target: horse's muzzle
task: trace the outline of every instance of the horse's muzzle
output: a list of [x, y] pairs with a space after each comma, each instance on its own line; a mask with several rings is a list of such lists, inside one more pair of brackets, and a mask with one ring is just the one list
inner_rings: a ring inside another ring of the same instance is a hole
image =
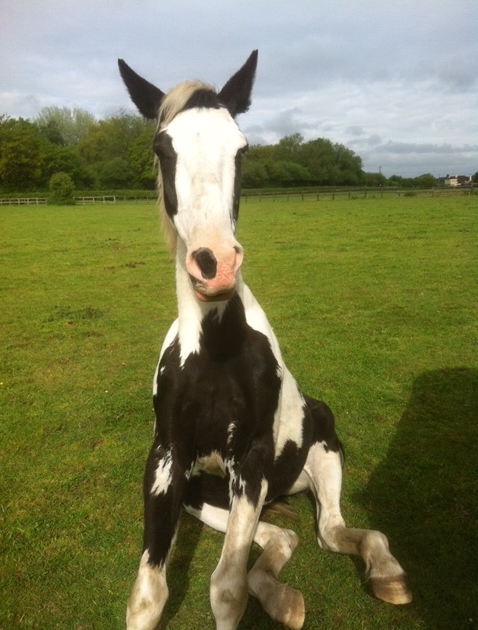
[[218, 247], [200, 247], [193, 250], [187, 257], [187, 268], [192, 285], [198, 300], [203, 302], [228, 300], [235, 294], [236, 280], [236, 274], [243, 261], [243, 249], [236, 241], [234, 244], [227, 247], [222, 244]]

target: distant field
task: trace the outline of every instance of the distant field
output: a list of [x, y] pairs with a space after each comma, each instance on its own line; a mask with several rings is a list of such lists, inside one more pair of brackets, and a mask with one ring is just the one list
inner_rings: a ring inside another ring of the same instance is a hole
[[[248, 201], [242, 204], [239, 239], [245, 249], [244, 276], [267, 312], [282, 345], [283, 355], [305, 392], [327, 401], [336, 413], [339, 432], [347, 452], [342, 508], [349, 525], [381, 529], [389, 536], [392, 550], [408, 572], [415, 599], [410, 606], [395, 608], [372, 598], [358, 561], [321, 551], [316, 545], [313, 512], [307, 496], [292, 499], [301, 519], [296, 528], [302, 543], [281, 576], [303, 592], [307, 607], [305, 630], [459, 630], [478, 628], [478, 209], [475, 197], [431, 198]], [[152, 432], [151, 383], [160, 345], [176, 310], [173, 265], [159, 235], [154, 203], [75, 207], [0, 207], [1, 308], [0, 313], [0, 629], [97, 630], [123, 628], [126, 602], [137, 571], [142, 537], [141, 479]], [[169, 571], [170, 599], [162, 627], [175, 630], [215, 628], [209, 604], [209, 579], [221, 552], [222, 536], [185, 515]], [[280, 630], [251, 598], [240, 629]]]

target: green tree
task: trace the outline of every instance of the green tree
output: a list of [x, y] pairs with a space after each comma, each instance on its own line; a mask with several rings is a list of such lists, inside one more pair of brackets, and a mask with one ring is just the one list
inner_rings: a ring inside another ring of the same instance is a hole
[[387, 186], [387, 179], [382, 173], [378, 172], [368, 172], [364, 174], [364, 181], [365, 185], [370, 187]]
[[303, 136], [299, 133], [295, 133], [284, 137], [278, 143], [274, 152], [276, 157], [280, 159], [296, 162], [300, 161], [301, 149], [304, 142]]
[[4, 117], [0, 122], [0, 185], [4, 190], [13, 191], [24, 191], [40, 187], [42, 180], [41, 157], [43, 145], [48, 142], [40, 136], [35, 126], [28, 121], [21, 118], [17, 120]]
[[49, 185], [49, 190], [48, 203], [55, 205], [73, 205], [75, 202], [75, 187], [72, 179], [68, 174], [60, 172], [53, 175], [50, 180]]
[[152, 135], [149, 129], [147, 132], [143, 132], [131, 142], [129, 153], [129, 163], [134, 179], [134, 184], [142, 188], [153, 190], [155, 187], [158, 174], [158, 170], [152, 149]]
[[268, 173], [263, 163], [258, 160], [253, 159], [249, 159], [248, 153], [242, 162], [242, 185], [246, 188], [261, 188], [266, 182], [268, 178]]
[[99, 177], [101, 185], [107, 188], [112, 188], [114, 189], [127, 186], [133, 180], [133, 174], [128, 164], [124, 159], [117, 157], [107, 162], [102, 166]]
[[153, 164], [152, 139], [155, 127], [151, 121], [146, 121], [138, 116], [121, 111], [114, 116], [106, 120], [102, 120], [91, 126], [87, 136], [77, 144], [77, 149], [80, 156], [101, 173], [105, 164], [113, 160], [120, 158], [127, 164], [130, 170], [130, 180], [128, 185], [132, 187], [141, 185], [145, 178], [152, 182], [151, 172], [150, 168]]
[[415, 178], [414, 179], [414, 186], [421, 188], [432, 188], [437, 185], [437, 181], [435, 177], [431, 174], [427, 173], [428, 174], [423, 174]]
[[42, 134], [55, 144], [62, 146], [73, 146], [88, 135], [90, 127], [95, 124], [96, 120], [94, 116], [86, 110], [79, 108], [71, 109], [67, 107], [60, 107], [52, 106], [43, 108], [35, 120], [35, 123]]
[[284, 186], [296, 186], [305, 185], [310, 182], [311, 178], [310, 174], [306, 167], [293, 161], [279, 160], [270, 162], [267, 166], [267, 170], [270, 182], [275, 185]]

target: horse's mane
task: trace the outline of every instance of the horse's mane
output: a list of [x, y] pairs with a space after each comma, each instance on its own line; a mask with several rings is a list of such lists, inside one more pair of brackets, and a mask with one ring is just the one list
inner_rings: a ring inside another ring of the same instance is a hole
[[[198, 80], [188, 80], [172, 88], [165, 96], [162, 100], [159, 111], [158, 128], [169, 124], [177, 114], [184, 110], [187, 105], [196, 94], [200, 92], [208, 92], [216, 95], [214, 88], [210, 85]], [[164, 202], [161, 170], [158, 168], [158, 199], [160, 208], [162, 228], [168, 246], [172, 253], [176, 252], [177, 234], [165, 209]]]

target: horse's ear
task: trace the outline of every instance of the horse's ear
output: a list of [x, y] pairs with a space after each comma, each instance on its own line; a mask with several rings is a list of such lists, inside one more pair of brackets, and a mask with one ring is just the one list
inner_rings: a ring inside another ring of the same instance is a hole
[[118, 59], [119, 70], [122, 78], [128, 90], [130, 96], [133, 102], [143, 116], [149, 119], [157, 119], [159, 107], [164, 94], [162, 91], [144, 79], [131, 69], [122, 59]]
[[258, 50], [254, 50], [251, 54], [246, 62], [229, 80], [224, 86], [218, 95], [219, 100], [225, 105], [233, 117], [239, 114], [247, 111], [251, 103], [251, 94], [254, 81], [258, 57]]

